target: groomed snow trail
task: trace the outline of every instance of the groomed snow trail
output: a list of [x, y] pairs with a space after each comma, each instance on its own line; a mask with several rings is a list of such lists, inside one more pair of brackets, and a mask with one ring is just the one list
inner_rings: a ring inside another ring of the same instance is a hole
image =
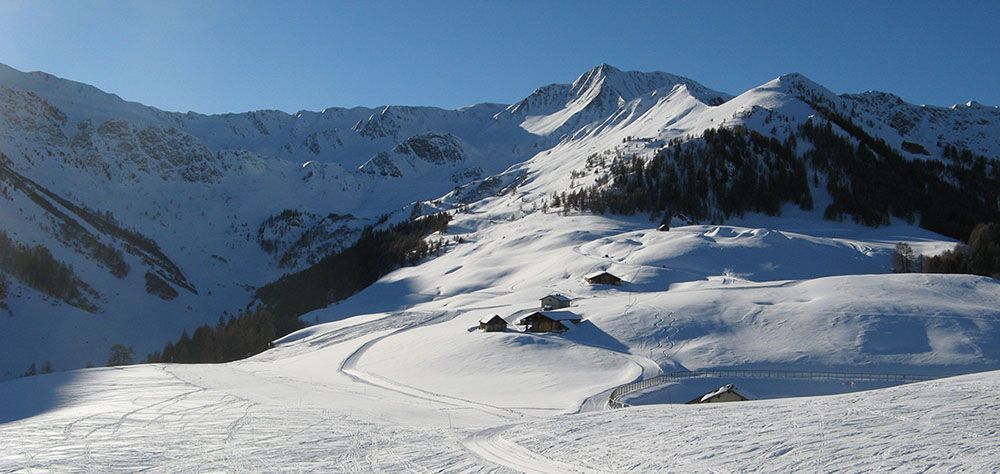
[[486, 429], [476, 433], [462, 441], [463, 445], [472, 452], [490, 462], [521, 472], [529, 474], [574, 474], [594, 472], [571, 464], [550, 459], [503, 438], [502, 433], [510, 426]]
[[[507, 408], [490, 405], [448, 395], [424, 390], [391, 380], [381, 376], [357, 369], [358, 362], [365, 352], [376, 344], [388, 338], [414, 328], [417, 324], [409, 325], [372, 339], [361, 345], [341, 362], [338, 370], [357, 382], [392, 391], [419, 399], [447, 405], [456, 408], [471, 408], [504, 419], [517, 419], [525, 416], [518, 412]], [[458, 313], [441, 313], [423, 321], [424, 325], [447, 321], [455, 317]]]

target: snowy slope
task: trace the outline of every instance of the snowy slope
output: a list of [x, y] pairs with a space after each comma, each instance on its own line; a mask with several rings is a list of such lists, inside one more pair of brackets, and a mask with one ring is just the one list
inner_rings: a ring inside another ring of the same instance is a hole
[[[997, 371], [867, 392], [818, 398], [802, 398], [704, 406], [667, 405], [569, 417], [519, 425], [506, 430], [492, 432], [475, 439], [475, 448], [510, 445], [529, 447], [534, 457], [557, 465], [571, 465], [582, 471], [605, 472], [639, 471], [732, 472], [791, 471], [853, 472], [866, 471], [993, 471], [1000, 468], [1000, 444], [994, 438], [997, 422]], [[541, 471], [547, 464], [535, 463]]]
[[[646, 223], [593, 216], [553, 217], [537, 212], [517, 220], [473, 230], [481, 215], [460, 215], [452, 228], [467, 242], [422, 265], [398, 270], [349, 300], [305, 316], [306, 321], [339, 320], [372, 311], [417, 311], [429, 314], [449, 314], [448, 320], [406, 330], [368, 349], [357, 368], [422, 390], [435, 391], [448, 386], [462, 399], [514, 408], [527, 396], [550, 410], [576, 410], [589, 396], [627, 381], [668, 371], [713, 367], [952, 374], [1000, 367], [1000, 283], [983, 277], [936, 275], [880, 275], [888, 270], [890, 247], [908, 230], [914, 247], [933, 253], [948, 246], [910, 228], [889, 228], [876, 232], [849, 226], [824, 230], [825, 236], [728, 226], [686, 226], [666, 232], [652, 231]], [[525, 334], [483, 334], [473, 330], [479, 320], [498, 314], [512, 324], [538, 306], [538, 298], [554, 292], [574, 298], [570, 309], [584, 321], [561, 336]], [[628, 282], [620, 287], [589, 286], [582, 277], [596, 270], [608, 270]], [[291, 347], [309, 340], [295, 334], [288, 337]], [[492, 212], [507, 208], [500, 198]], [[318, 334], [321, 325], [304, 334]]]
[[[394, 325], [377, 318], [357, 318], [324, 328], [325, 340], [312, 340], [312, 350], [294, 351], [290, 345], [246, 362], [220, 365], [139, 366], [120, 369], [98, 369], [20, 379], [0, 384], [5, 403], [0, 415], [0, 466], [5, 470], [54, 470], [97, 469], [116, 472], [149, 469], [159, 472], [190, 470], [384, 471], [388, 470], [568, 472], [653, 471], [679, 469], [696, 471], [816, 469], [842, 471], [900, 468], [907, 470], [935, 469], [994, 470], [1000, 449], [991, 431], [996, 424], [998, 372], [830, 397], [769, 400], [711, 406], [664, 405], [587, 414], [542, 417], [544, 406], [529, 413], [470, 401], [445, 393], [432, 393], [354, 369], [348, 361], [371, 342], [393, 332]], [[521, 403], [538, 404], [538, 399], [526, 395]], [[844, 456], [844, 451], [867, 453], [861, 456]], [[311, 357], [322, 353], [324, 365]]]

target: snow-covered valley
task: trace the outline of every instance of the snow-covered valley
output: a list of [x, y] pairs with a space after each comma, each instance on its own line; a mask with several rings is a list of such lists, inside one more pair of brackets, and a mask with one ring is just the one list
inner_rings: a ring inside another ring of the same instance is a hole
[[[611, 160], [650, 161], [720, 126], [746, 128], [801, 156], [817, 148], [814, 143], [793, 144], [801, 124], [821, 122], [858, 146], [871, 139], [909, 161], [947, 161], [952, 146], [991, 158], [1000, 157], [1000, 111], [975, 104], [945, 108], [912, 106], [875, 93], [838, 96], [798, 74], [787, 75], [734, 97], [671, 74], [624, 72], [602, 64], [570, 84], [545, 86], [514, 105], [482, 104], [454, 111], [410, 106], [286, 113], [269, 111], [211, 116], [163, 112], [45, 74], [1, 69], [2, 229], [12, 242], [44, 248], [82, 282], [82, 294], [62, 299], [44, 294], [10, 270], [10, 288], [0, 315], [0, 431], [0, 471], [392, 471], [501, 472], [984, 470], [999, 470], [1000, 280], [961, 274], [892, 273], [891, 253], [900, 242], [926, 257], [952, 249], [957, 241], [894, 215], [877, 227], [825, 218], [824, 210], [838, 199], [826, 184], [837, 173], [810, 168], [802, 183], [814, 206], [780, 202], [780, 213], [708, 211], [709, 220], [674, 214], [659, 231], [661, 213], [601, 214], [554, 203], [558, 195], [607, 184]], [[299, 317], [306, 327], [277, 339], [273, 349], [226, 364], [152, 364], [72, 370], [103, 359], [114, 342], [135, 345], [141, 358], [186, 331], [257, 302], [254, 290], [351, 245], [367, 226], [382, 227], [439, 211], [452, 214], [446, 230], [424, 237], [443, 246], [429, 256], [388, 273], [360, 292]], [[674, 372], [717, 370], [748, 375], [681, 378], [629, 395], [626, 409], [608, 409], [608, 396], [617, 386]], [[570, 301], [555, 313], [564, 332], [526, 332], [520, 320], [543, 309], [539, 299], [557, 293]], [[731, 382], [752, 401], [714, 406], [679, 405]], [[931, 381], [896, 386], [898, 382], [780, 376], [792, 373], [908, 375]], [[28, 364], [54, 361], [55, 373], [16, 378]], [[598, 271], [620, 277], [619, 285], [587, 282]], [[497, 315], [505, 331], [482, 332], [479, 325]], [[764, 160], [756, 165], [762, 177], [777, 172]]]

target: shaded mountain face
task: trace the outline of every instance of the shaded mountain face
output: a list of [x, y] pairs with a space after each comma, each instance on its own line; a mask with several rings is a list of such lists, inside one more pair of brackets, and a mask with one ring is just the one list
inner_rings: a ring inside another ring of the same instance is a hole
[[[89, 305], [73, 304], [3, 268], [10, 285], [1, 309], [13, 316], [0, 319], [1, 378], [16, 375], [31, 363], [49, 359], [63, 369], [101, 362], [112, 343], [129, 343], [143, 355], [186, 330], [249, 304], [254, 290], [286, 273], [300, 270], [353, 243], [366, 226], [387, 226], [417, 214], [445, 210], [487, 199], [510, 199], [510, 208], [529, 214], [541, 208], [551, 196], [581, 185], [606, 185], [615, 156], [649, 160], [678, 143], [702, 136], [706, 130], [741, 127], [784, 142], [809, 121], [823, 122], [832, 111], [909, 160], [947, 162], [954, 148], [987, 158], [1000, 158], [1000, 110], [973, 103], [947, 108], [913, 105], [885, 92], [837, 95], [799, 74], [789, 74], [735, 96], [710, 89], [693, 80], [668, 73], [625, 71], [603, 64], [587, 71], [571, 84], [545, 85], [515, 104], [480, 104], [455, 110], [426, 107], [333, 108], [293, 113], [269, 110], [217, 115], [168, 112], [131, 102], [90, 86], [38, 72], [25, 73], [0, 65], [0, 181], [0, 225], [10, 241], [28, 249], [37, 247], [72, 270]], [[765, 177], [772, 172], [764, 159], [756, 172]], [[857, 138], [838, 125], [833, 131], [857, 142]]]
[[[459, 167], [467, 161], [466, 153], [458, 138], [450, 134], [429, 133], [410, 137], [390, 150], [379, 153], [360, 167], [359, 171], [374, 175], [396, 177], [396, 178], [411, 177], [423, 171], [431, 171], [444, 166]], [[456, 184], [463, 184], [475, 178], [481, 177], [482, 169], [463, 167], [452, 176]]]

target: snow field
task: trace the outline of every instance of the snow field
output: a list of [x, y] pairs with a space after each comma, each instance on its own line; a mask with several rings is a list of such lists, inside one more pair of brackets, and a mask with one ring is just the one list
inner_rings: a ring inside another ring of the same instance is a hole
[[1000, 442], [997, 437], [1000, 420], [1000, 399], [995, 395], [1000, 386], [1000, 373], [996, 371], [851, 394], [707, 405], [660, 405], [554, 418], [516, 425], [494, 435], [510, 443], [532, 447], [534, 454], [561, 463], [571, 463], [592, 472], [621, 472], [635, 470], [646, 472], [783, 472], [942, 471], [993, 472], [1000, 468]]

